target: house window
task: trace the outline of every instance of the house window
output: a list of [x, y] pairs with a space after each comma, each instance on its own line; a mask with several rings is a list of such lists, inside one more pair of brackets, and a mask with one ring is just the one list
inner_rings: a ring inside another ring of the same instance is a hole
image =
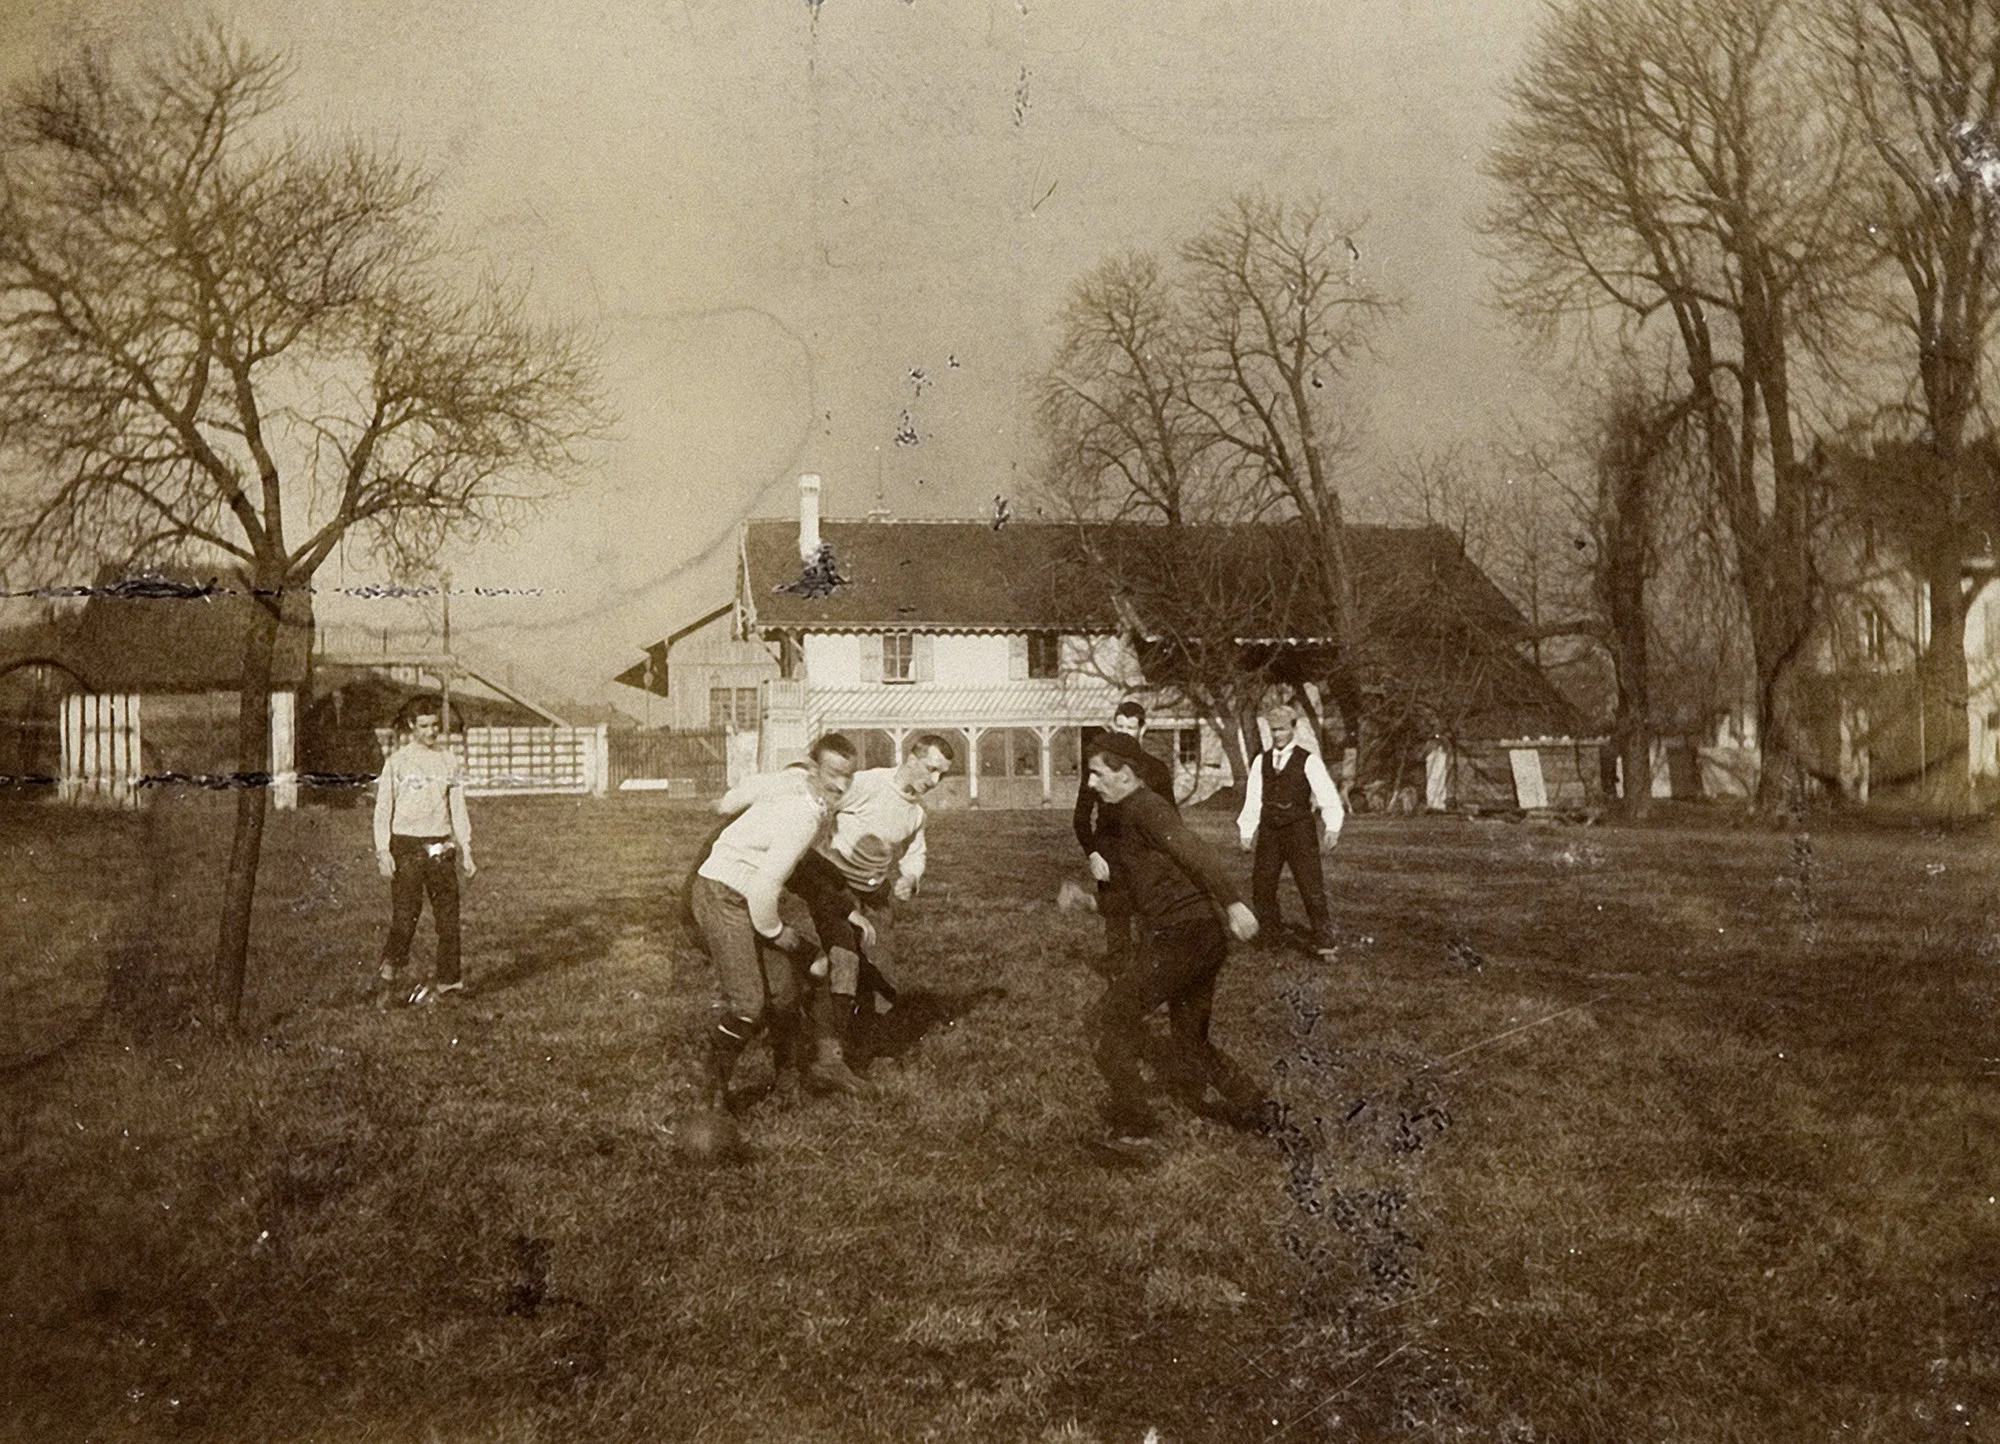
[[1202, 763], [1201, 733], [1198, 728], [1186, 728], [1176, 732], [1176, 761], [1181, 768], [1198, 770]]
[[1032, 679], [1055, 679], [1059, 676], [1060, 654], [1060, 636], [1055, 632], [1035, 632], [1029, 634], [1027, 640], [1027, 663], [1028, 677]]
[[745, 730], [754, 729], [758, 723], [758, 688], [754, 687], [715, 687], [710, 690], [710, 728]]
[[1864, 654], [1868, 662], [1881, 663], [1886, 660], [1887, 647], [1885, 619], [1877, 608], [1870, 606], [1864, 609], [1862, 615], [1862, 638]]
[[914, 635], [910, 633], [889, 633], [882, 636], [882, 680], [886, 683], [909, 683], [915, 680], [914, 658], [915, 654]]

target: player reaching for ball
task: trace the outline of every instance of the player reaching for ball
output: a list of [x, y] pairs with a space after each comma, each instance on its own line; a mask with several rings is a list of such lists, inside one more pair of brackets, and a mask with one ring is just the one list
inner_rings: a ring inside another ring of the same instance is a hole
[[[1209, 1029], [1215, 984], [1228, 955], [1228, 936], [1247, 942], [1257, 934], [1257, 920], [1228, 876], [1217, 853], [1189, 830], [1176, 810], [1142, 781], [1141, 750], [1135, 738], [1116, 733], [1101, 734], [1086, 752], [1089, 784], [1115, 818], [1117, 855], [1110, 861], [1126, 881], [1142, 937], [1132, 964], [1110, 978], [1093, 1017], [1094, 1059], [1111, 1093], [1104, 1110], [1114, 1151], [1140, 1147], [1160, 1126], [1147, 1100], [1139, 1065], [1147, 1016], [1164, 1003], [1169, 1012], [1174, 1050], [1174, 1079], [1191, 1105], [1234, 1126], [1261, 1131], [1271, 1126], [1275, 1109], [1254, 1081], [1210, 1040]], [[1211, 1091], [1221, 1100], [1218, 1107], [1207, 1102]]]
[[845, 915], [824, 904], [813, 909], [814, 924], [831, 962], [821, 1027], [815, 1026], [815, 1044], [822, 1058], [843, 1059], [857, 1009], [873, 1016], [877, 995], [892, 1004], [898, 993], [893, 934], [896, 908], [916, 896], [927, 867], [925, 797], [937, 787], [957, 759], [945, 738], [926, 732], [910, 742], [898, 766], [860, 771], [842, 800], [820, 851], [860, 909], [864, 945], [857, 948], [841, 926]]
[[781, 1080], [799, 1067], [800, 1002], [815, 949], [779, 916], [778, 898], [793, 870], [827, 828], [832, 809], [846, 791], [857, 761], [854, 746], [840, 734], [827, 734], [812, 742], [805, 764], [760, 778], [742, 812], [716, 835], [689, 885], [689, 907], [716, 969], [720, 1000], [707, 1038], [706, 1087], [711, 1108], [727, 1107], [729, 1081], [741, 1052], [761, 1029], [770, 1039], [774, 1066]]
[[[1118, 820], [1116, 810], [1106, 806], [1086, 777], [1081, 783], [1073, 814], [1073, 830], [1086, 856], [1087, 867], [1096, 884], [1096, 907], [1105, 928], [1106, 952], [1101, 971], [1110, 976], [1130, 966], [1135, 918], [1128, 883], [1116, 867]], [[1136, 765], [1138, 778], [1151, 792], [1173, 806], [1172, 774], [1163, 762], [1139, 748]], [[1146, 708], [1129, 698], [1118, 705], [1110, 722], [1110, 732], [1138, 741], [1146, 732]]]

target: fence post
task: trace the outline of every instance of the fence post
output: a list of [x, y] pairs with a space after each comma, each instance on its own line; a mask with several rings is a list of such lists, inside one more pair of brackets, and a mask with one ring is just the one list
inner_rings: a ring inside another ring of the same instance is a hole
[[299, 796], [295, 749], [296, 693], [287, 690], [270, 693], [270, 752], [268, 766], [273, 778], [272, 804], [279, 810], [296, 810]]
[[82, 734], [83, 694], [69, 693], [63, 697], [60, 719], [59, 737], [62, 760], [58, 788], [59, 797], [65, 802], [76, 802], [82, 783]]
[[591, 728], [590, 747], [590, 795], [601, 797], [607, 795], [609, 788], [610, 765], [609, 756], [608, 724], [600, 723]]

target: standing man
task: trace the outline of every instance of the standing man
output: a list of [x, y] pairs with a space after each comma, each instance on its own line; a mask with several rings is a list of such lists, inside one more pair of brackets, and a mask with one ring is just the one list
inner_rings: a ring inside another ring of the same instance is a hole
[[760, 1028], [769, 1031], [774, 1067], [781, 1078], [798, 1066], [799, 1007], [803, 980], [815, 949], [779, 917], [778, 898], [793, 870], [821, 836], [855, 772], [856, 751], [846, 738], [834, 732], [815, 739], [802, 766], [788, 768], [760, 780], [743, 811], [717, 835], [690, 883], [689, 905], [717, 972], [720, 998], [707, 1042], [707, 1097], [712, 1108], [726, 1108], [728, 1082], [740, 1053]]
[[[1073, 816], [1073, 830], [1086, 856], [1088, 868], [1097, 885], [1097, 907], [1104, 924], [1106, 943], [1105, 973], [1114, 974], [1127, 966], [1132, 957], [1133, 904], [1115, 862], [1118, 822], [1093, 787], [1086, 772], [1078, 793]], [[1155, 796], [1173, 805], [1172, 774], [1165, 764], [1136, 745], [1146, 730], [1146, 711], [1139, 702], [1128, 699], [1118, 704], [1110, 723], [1110, 733], [1129, 737], [1135, 744], [1140, 779]]]
[[1288, 866], [1305, 908], [1311, 947], [1324, 954], [1333, 951], [1320, 849], [1336, 845], [1345, 818], [1339, 793], [1319, 756], [1299, 743], [1297, 708], [1281, 703], [1267, 713], [1273, 746], [1258, 755], [1249, 771], [1244, 805], [1236, 821], [1242, 850], [1253, 851], [1252, 902], [1261, 928], [1275, 940], [1283, 926], [1277, 892], [1282, 870]]
[[[1093, 743], [1087, 758], [1089, 784], [1119, 821], [1125, 885], [1141, 927], [1142, 943], [1136, 963], [1111, 978], [1094, 1016], [1094, 1059], [1111, 1093], [1103, 1112], [1113, 1134], [1107, 1146], [1119, 1151], [1143, 1147], [1160, 1124], [1146, 1100], [1139, 1066], [1148, 1014], [1164, 1003], [1168, 1008], [1175, 1051], [1175, 1078], [1193, 1105], [1238, 1127], [1263, 1131], [1271, 1125], [1273, 1108], [1254, 1081], [1208, 1038], [1215, 984], [1227, 956], [1228, 935], [1247, 942], [1259, 931], [1255, 915], [1242, 900], [1217, 854], [1187, 828], [1175, 808], [1142, 781], [1142, 750], [1131, 736], [1106, 732]], [[1211, 1088], [1222, 1099], [1219, 1108], [1205, 1103]]]
[[[407, 740], [387, 757], [379, 779], [373, 822], [374, 846], [381, 875], [391, 881], [391, 922], [383, 947], [375, 991], [376, 1006], [383, 1010], [401, 1002], [420, 1005], [444, 1001], [462, 993], [459, 871], [468, 879], [474, 875], [463, 766], [442, 744], [442, 703], [435, 695], [411, 698], [397, 715], [396, 732]], [[402, 974], [427, 895], [438, 942], [432, 980], [405, 995]]]
[[[892, 1001], [896, 994], [892, 926], [895, 904], [915, 897], [927, 865], [925, 797], [942, 781], [955, 761], [954, 750], [946, 739], [926, 732], [910, 743], [899, 766], [859, 771], [834, 815], [832, 831], [815, 858], [802, 863], [792, 889], [811, 905], [815, 930], [830, 959], [826, 984], [813, 990], [815, 1047], [821, 1064], [845, 1072], [845, 1053], [859, 998], [879, 992]], [[859, 903], [860, 925], [851, 923], [844, 895]]]

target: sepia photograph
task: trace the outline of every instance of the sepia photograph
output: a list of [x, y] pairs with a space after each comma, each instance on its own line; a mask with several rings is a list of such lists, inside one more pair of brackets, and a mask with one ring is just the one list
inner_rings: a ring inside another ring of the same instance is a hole
[[0, 1444], [1375, 1444], [1867, 1444], [2000, 1438], [2000, 371], [2000, 0], [0, 0]]

